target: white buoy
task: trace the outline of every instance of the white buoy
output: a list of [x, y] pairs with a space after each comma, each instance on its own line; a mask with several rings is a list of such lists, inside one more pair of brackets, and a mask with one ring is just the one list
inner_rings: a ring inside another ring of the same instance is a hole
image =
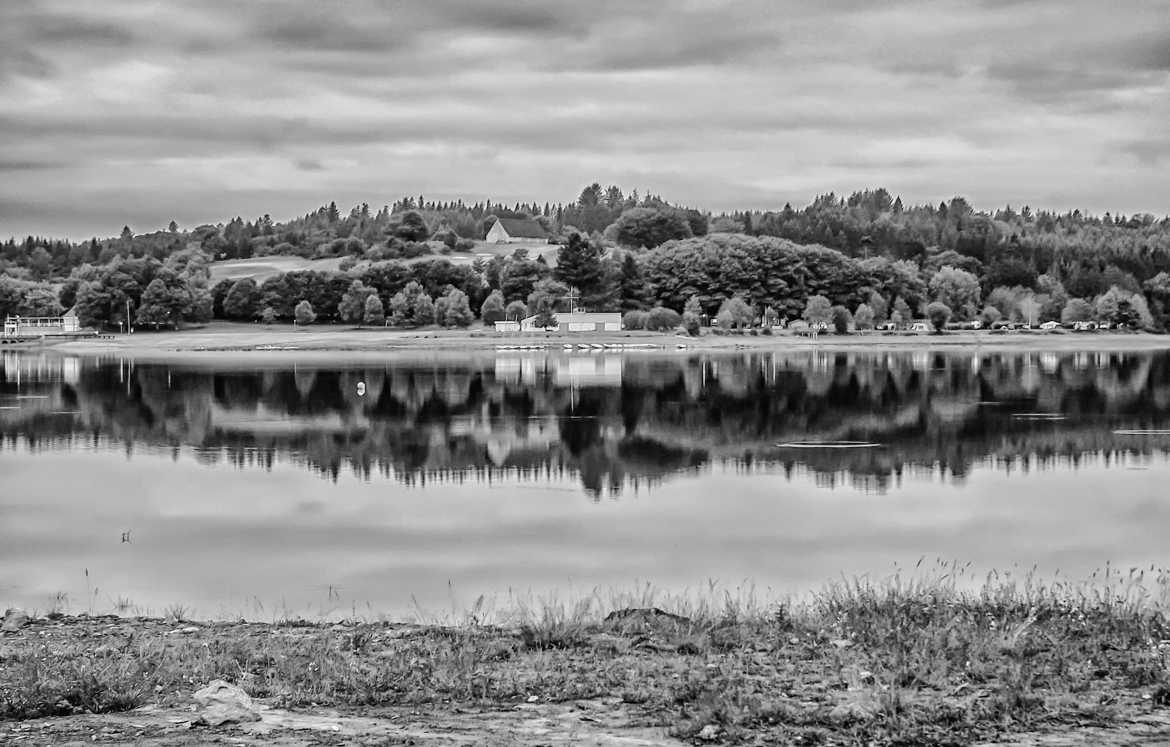
[[366, 392], [366, 386], [364, 381], [359, 381], [357, 385], [357, 394], [360, 396], [364, 396]]

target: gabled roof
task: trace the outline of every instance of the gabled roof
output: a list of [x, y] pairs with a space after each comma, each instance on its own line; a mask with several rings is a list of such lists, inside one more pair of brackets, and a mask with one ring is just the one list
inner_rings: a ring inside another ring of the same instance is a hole
[[508, 218], [497, 218], [499, 222], [509, 235], [516, 238], [523, 238], [544, 239], [548, 237], [548, 234], [541, 225], [532, 219]]

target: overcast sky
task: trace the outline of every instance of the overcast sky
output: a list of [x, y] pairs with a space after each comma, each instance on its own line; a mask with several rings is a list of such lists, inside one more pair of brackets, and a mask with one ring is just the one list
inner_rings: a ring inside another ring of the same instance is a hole
[[114, 235], [126, 224], [143, 233], [176, 218], [182, 226], [266, 213], [283, 220], [334, 199], [344, 208], [365, 200], [376, 208], [406, 194], [443, 198], [571, 201], [588, 182], [615, 183], [714, 211], [807, 204], [816, 193], [884, 186], [915, 203], [964, 195], [979, 209], [1011, 204], [1096, 211], [1170, 213], [1170, 0], [963, 0], [806, 2], [694, 0], [384, 0], [269, 2], [258, 0], [5, 0], [0, 3], [0, 234]]

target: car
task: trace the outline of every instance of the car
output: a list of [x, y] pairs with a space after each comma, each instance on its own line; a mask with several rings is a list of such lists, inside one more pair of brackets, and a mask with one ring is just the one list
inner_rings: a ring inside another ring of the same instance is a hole
[[1055, 321], [1048, 321], [1040, 324], [1040, 330], [1052, 330], [1060, 328], [1060, 323]]
[[1096, 322], [1088, 321], [1079, 321], [1074, 323], [1074, 331], [1096, 331], [1098, 327]]
[[910, 326], [910, 331], [915, 332], [927, 332], [931, 331], [931, 326], [924, 322], [915, 322]]

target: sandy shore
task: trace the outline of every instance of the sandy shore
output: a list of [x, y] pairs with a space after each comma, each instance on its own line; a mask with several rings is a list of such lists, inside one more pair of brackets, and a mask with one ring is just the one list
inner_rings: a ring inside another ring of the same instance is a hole
[[101, 338], [30, 344], [23, 349], [50, 349], [64, 353], [88, 355], [120, 354], [143, 358], [195, 358], [224, 353], [293, 353], [300, 357], [334, 357], [337, 352], [362, 353], [361, 357], [407, 352], [425, 355], [528, 349], [564, 350], [567, 346], [592, 345], [614, 350], [627, 349], [665, 352], [722, 351], [796, 352], [812, 350], [862, 352], [873, 351], [1019, 351], [1023, 352], [1130, 351], [1170, 349], [1170, 335], [1127, 333], [953, 332], [941, 335], [925, 334], [886, 334], [823, 335], [816, 339], [785, 334], [764, 336], [704, 335], [698, 338], [639, 331], [583, 334], [557, 333], [516, 335], [497, 333], [480, 328], [468, 330], [396, 330], [334, 326], [295, 327], [284, 325], [261, 326], [252, 324], [214, 323], [205, 327], [165, 332], [145, 332]]

